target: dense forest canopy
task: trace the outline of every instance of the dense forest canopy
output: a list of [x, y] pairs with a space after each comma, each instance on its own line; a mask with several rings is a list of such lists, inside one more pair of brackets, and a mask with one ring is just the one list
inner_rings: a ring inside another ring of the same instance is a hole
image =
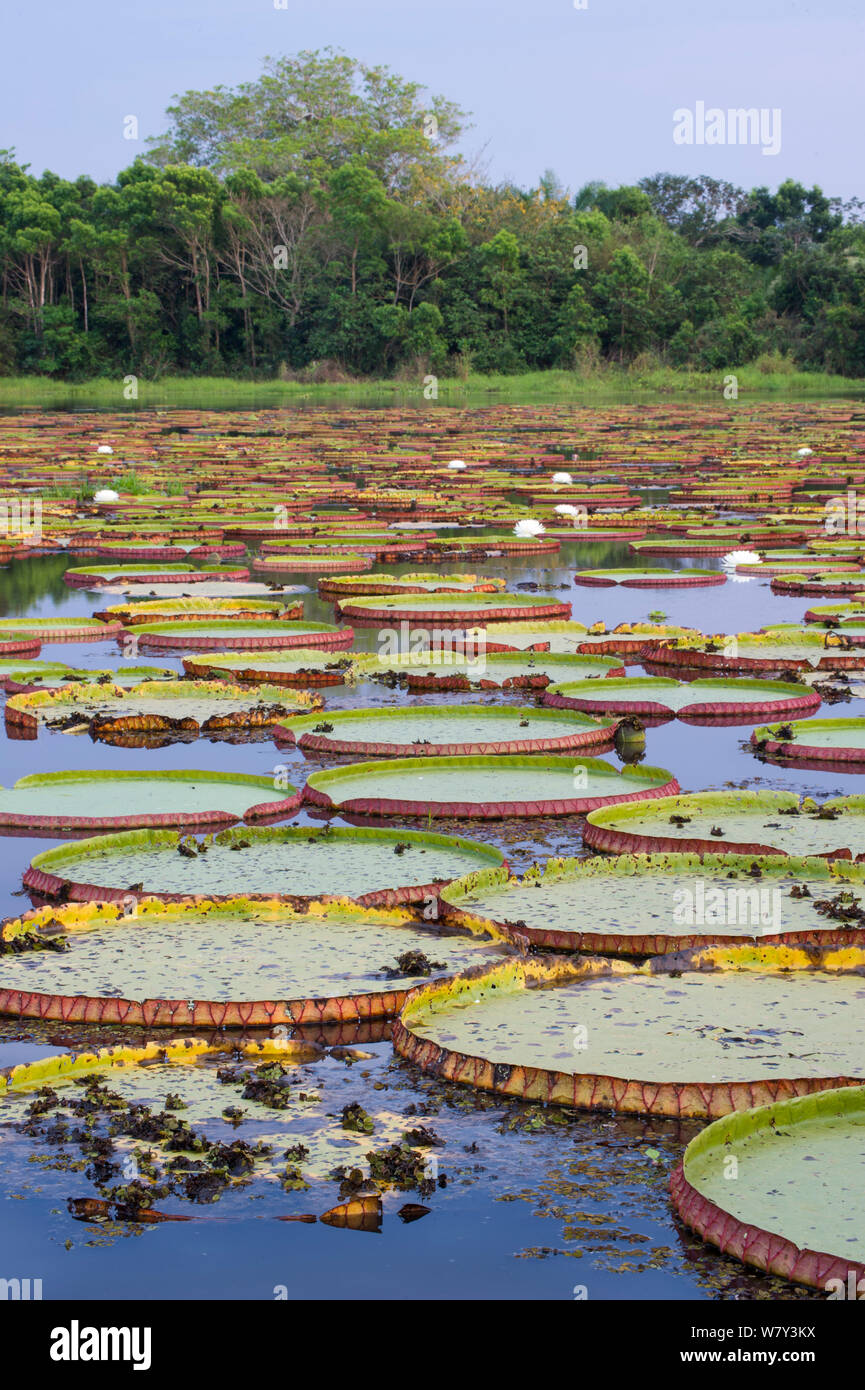
[[327, 364], [352, 374], [509, 372], [648, 359], [705, 370], [731, 369], [769, 354], [809, 369], [865, 377], [865, 232], [859, 200], [846, 203], [793, 181], [747, 191], [717, 179], [659, 173], [624, 188], [592, 182], [570, 194], [549, 169], [532, 190], [492, 185], [454, 152], [466, 128], [464, 111], [390, 72], [328, 50], [269, 61], [256, 82], [182, 95], [169, 110], [170, 127], [110, 185], [32, 174], [8, 151], [0, 151], [0, 374], [39, 374], [73, 379], [132, 374], [152, 378], [169, 373], [270, 377]]

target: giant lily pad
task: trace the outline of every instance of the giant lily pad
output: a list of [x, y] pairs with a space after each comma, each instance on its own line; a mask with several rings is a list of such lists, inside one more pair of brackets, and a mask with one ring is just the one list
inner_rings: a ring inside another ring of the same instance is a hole
[[303, 647], [334, 648], [350, 648], [354, 637], [352, 628], [298, 621], [252, 621], [231, 620], [226, 622], [210, 622], [188, 621], [137, 625], [132, 631], [142, 648], [158, 650], [206, 651], [210, 649], [249, 650]]
[[614, 852], [690, 851], [700, 853], [823, 855], [833, 858], [865, 858], [865, 798], [858, 796], [835, 797], [820, 804], [789, 792], [735, 790], [698, 792], [664, 798], [646, 807], [604, 807], [589, 814], [584, 834], [585, 843], [596, 849]]
[[404, 677], [410, 690], [450, 690], [463, 691], [472, 689], [509, 688], [545, 689], [553, 680], [588, 679], [624, 675], [624, 667], [615, 659], [596, 658], [590, 655], [570, 654], [504, 652], [489, 654], [481, 648], [473, 660], [446, 647], [417, 652], [411, 651], [391, 657], [357, 653], [353, 658], [354, 671], [362, 679], [382, 679], [389, 681], [395, 677]]
[[679, 786], [667, 770], [639, 765], [617, 769], [603, 760], [548, 756], [506, 756], [395, 759], [387, 763], [362, 763], [312, 774], [304, 787], [304, 801], [348, 814], [372, 815], [455, 816], [489, 819], [517, 816], [547, 816], [583, 813], [605, 803], [665, 796]]
[[637, 568], [615, 568], [578, 571], [573, 578], [577, 585], [604, 587], [613, 587], [617, 585], [625, 587], [650, 588], [704, 587], [726, 583], [726, 576], [723, 571], [693, 568], [673, 570], [656, 567]]
[[342, 572], [352, 569], [361, 572], [373, 568], [374, 556], [343, 551], [322, 550], [317, 552], [291, 551], [284, 554], [269, 554], [254, 558], [251, 563], [251, 570], [258, 575], [311, 572], [318, 574], [333, 570]]
[[535, 864], [522, 878], [512, 877], [506, 869], [482, 869], [450, 884], [441, 893], [450, 920], [465, 926], [491, 920], [533, 945], [558, 950], [645, 956], [698, 945], [767, 942], [776, 944], [865, 945], [865, 867], [826, 860], [679, 853], [548, 860], [542, 868]]
[[225, 652], [202, 653], [183, 658], [184, 668], [188, 674], [197, 677], [215, 677], [252, 683], [278, 686], [307, 687], [341, 684], [352, 664], [353, 657], [320, 649], [302, 647], [269, 651], [248, 651], [235, 655]]
[[699, 635], [680, 637], [658, 644], [648, 644], [644, 650], [646, 668], [703, 669], [732, 672], [767, 672], [787, 670], [832, 669], [856, 669], [865, 666], [865, 651], [856, 648], [850, 639], [833, 631], [823, 633], [793, 625], [780, 625], [761, 632], [711, 636]]
[[303, 603], [301, 599], [293, 603], [276, 598], [266, 599], [222, 599], [196, 596], [190, 597], [153, 599], [111, 605], [99, 616], [122, 622], [126, 627], [162, 621], [238, 620], [264, 618], [300, 619], [303, 615]]
[[192, 584], [217, 580], [236, 582], [249, 579], [248, 568], [226, 565], [207, 565], [198, 570], [188, 564], [141, 564], [119, 565], [104, 561], [86, 566], [69, 568], [64, 575], [65, 582], [72, 587], [97, 588], [129, 582], [137, 584], [149, 583]]
[[498, 705], [475, 705], [467, 704], [360, 709], [329, 712], [326, 720], [315, 716], [297, 717], [281, 720], [275, 732], [277, 739], [297, 744], [303, 751], [371, 756], [471, 756], [479, 754], [525, 753], [597, 748], [610, 745], [617, 721], [600, 722], [587, 715], [571, 713], [571, 721], [554, 711]]
[[[394, 1030], [395, 1050], [443, 1079], [510, 1096], [580, 1108], [674, 1115], [681, 1117], [715, 1116], [781, 1098], [858, 1082], [865, 1074], [865, 985], [862, 978], [865, 952], [860, 946], [829, 949], [750, 945], [700, 948], [657, 957], [638, 968], [621, 961], [588, 956], [509, 961], [486, 971], [481, 967], [447, 983], [422, 988], [410, 998]], [[841, 1009], [846, 1023], [837, 1027]]]
[[755, 722], [768, 711], [774, 714], [803, 714], [817, 709], [821, 701], [818, 693], [793, 683], [732, 679], [702, 680], [689, 683], [661, 677], [635, 677], [631, 678], [566, 682], [547, 687], [542, 703], [558, 708], [568, 708], [596, 714], [637, 714], [659, 719], [676, 717], [691, 722]]
[[298, 689], [287, 700], [284, 690], [264, 685], [252, 693], [229, 683], [175, 680], [142, 682], [129, 688], [117, 685], [76, 684], [12, 696], [5, 705], [6, 723], [34, 733], [41, 726], [80, 733], [83, 723], [94, 738], [127, 733], [152, 733], [205, 734], [227, 729], [270, 728], [295, 710], [319, 707], [322, 698]]
[[[62, 616], [54, 618], [35, 617], [31, 619], [0, 619], [0, 655], [16, 654], [14, 650], [3, 650], [3, 643], [20, 641], [35, 643], [83, 642], [98, 641], [114, 638], [122, 634], [123, 628], [119, 622], [100, 622], [91, 618]], [[18, 654], [25, 655], [23, 650]]]
[[74, 900], [125, 900], [132, 882], [140, 883], [142, 892], [168, 899], [202, 894], [209, 898], [233, 896], [238, 890], [240, 876], [247, 894], [303, 899], [327, 895], [337, 872], [339, 892], [374, 906], [436, 898], [441, 884], [480, 867], [500, 867], [504, 861], [500, 850], [474, 841], [428, 833], [332, 826], [323, 831], [306, 826], [246, 829], [225, 832], [198, 842], [170, 831], [142, 831], [103, 836], [63, 846], [36, 856], [24, 877], [29, 888], [49, 896], [65, 895]]
[[715, 1121], [692, 1140], [671, 1179], [672, 1200], [683, 1222], [724, 1253], [756, 1268], [815, 1288], [838, 1299], [861, 1298], [861, 1279], [865, 1278], [861, 1171], [865, 1106], [865, 1087], [835, 1089], [777, 1102]]
[[423, 626], [428, 623], [447, 624], [452, 627], [476, 627], [486, 623], [506, 622], [531, 615], [538, 619], [567, 619], [570, 615], [572, 605], [542, 596], [501, 593], [497, 595], [444, 593], [351, 598], [337, 603], [339, 614], [356, 625], [383, 627], [404, 622], [412, 626]]
[[[5, 832], [24, 831], [58, 834], [74, 830], [105, 830], [124, 827], [226, 825], [242, 819], [289, 814], [298, 805], [299, 793], [285, 783], [278, 792], [272, 778], [198, 770], [149, 771], [67, 771], [33, 775], [19, 779], [12, 788], [0, 788], [0, 826]], [[81, 815], [83, 807], [101, 814]]]
[[333, 600], [352, 595], [370, 595], [435, 592], [483, 592], [494, 593], [505, 588], [505, 581], [501, 579], [485, 579], [473, 574], [439, 574], [427, 572], [418, 572], [401, 575], [381, 573], [371, 577], [359, 577], [353, 574], [328, 577], [322, 579], [319, 584], [319, 592], [322, 597]]
[[752, 733], [751, 742], [754, 751], [770, 758], [815, 767], [828, 763], [841, 763], [854, 766], [854, 770], [865, 768], [865, 719], [842, 718], [821, 720], [807, 720], [758, 728]]
[[32, 661], [16, 661], [10, 658], [0, 661], [0, 687], [12, 694], [38, 689], [54, 689], [64, 685], [85, 683], [110, 684], [127, 687], [148, 680], [175, 679], [176, 673], [166, 668], [143, 666], [113, 668], [78, 668], [54, 662]]
[[315, 1023], [393, 1016], [404, 1003], [408, 989], [430, 972], [438, 978], [497, 955], [492, 944], [508, 937], [495, 927], [455, 930], [421, 922], [403, 908], [377, 909], [339, 898], [297, 907], [281, 900], [232, 897], [217, 902], [200, 897], [173, 904], [150, 898], [119, 905], [89, 903], [39, 909], [3, 925], [5, 930], [23, 942], [61, 933], [68, 947], [64, 952], [32, 950], [0, 958], [0, 1014], [74, 1022], [220, 1028]]

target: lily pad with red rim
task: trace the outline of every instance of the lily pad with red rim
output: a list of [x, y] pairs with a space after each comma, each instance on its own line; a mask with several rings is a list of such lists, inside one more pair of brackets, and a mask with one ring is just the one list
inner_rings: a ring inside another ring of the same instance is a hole
[[389, 757], [470, 756], [492, 754], [557, 752], [566, 750], [610, 747], [618, 721], [600, 721], [582, 713], [570, 712], [570, 718], [555, 711], [499, 705], [460, 704], [329, 711], [326, 717], [312, 715], [281, 720], [273, 732], [278, 742], [296, 743], [305, 752]]
[[225, 622], [209, 622], [189, 621], [138, 625], [131, 630], [143, 650], [211, 651], [215, 649], [256, 651], [262, 649], [296, 648], [345, 649], [351, 647], [354, 635], [351, 627], [301, 621], [232, 620]]
[[849, 1087], [779, 1101], [714, 1121], [690, 1142], [670, 1182], [673, 1205], [685, 1224], [728, 1256], [760, 1270], [819, 1290], [838, 1299], [861, 1298], [859, 1281], [865, 1278], [865, 1244], [863, 1240], [861, 1167], [865, 1105], [865, 1087]]
[[751, 746], [756, 753], [779, 762], [794, 762], [798, 765], [816, 769], [823, 765], [842, 764], [856, 771], [865, 770], [865, 719], [840, 718], [820, 720], [805, 720], [757, 728], [751, 735]]
[[223, 681], [146, 681], [129, 687], [93, 683], [64, 685], [54, 690], [39, 690], [10, 697], [5, 706], [7, 732], [12, 727], [35, 733], [40, 726], [78, 733], [82, 723], [88, 724], [91, 736], [104, 739], [116, 734], [168, 732], [206, 734], [225, 729], [270, 728], [295, 711], [321, 707], [321, 697], [298, 689], [287, 695], [277, 687], [262, 686], [253, 691]]
[[338, 897], [294, 905], [278, 898], [229, 897], [216, 901], [205, 896], [170, 903], [147, 897], [119, 904], [91, 903], [39, 908], [0, 925], [0, 935], [38, 945], [45, 933], [65, 939], [66, 951], [22, 950], [0, 958], [0, 1014], [73, 1023], [140, 1025], [150, 1027], [264, 1027], [304, 1025], [390, 1017], [400, 1010], [410, 989], [427, 975], [443, 978], [480, 961], [494, 962], [510, 936], [494, 927], [455, 929], [421, 921], [406, 908], [376, 908]]
[[799, 715], [815, 711], [821, 703], [819, 694], [812, 689], [788, 682], [724, 679], [683, 682], [661, 677], [627, 677], [605, 680], [600, 688], [598, 682], [582, 680], [549, 686], [542, 697], [544, 704], [557, 708], [569, 708], [595, 714], [627, 714], [644, 715], [655, 719], [678, 718], [687, 722], [714, 723], [754, 723], [767, 713]]
[[241, 883], [247, 896], [279, 896], [296, 901], [327, 897], [337, 869], [340, 893], [374, 906], [391, 906], [406, 902], [434, 901], [443, 884], [478, 867], [500, 867], [505, 863], [501, 850], [472, 840], [426, 832], [330, 826], [324, 830], [307, 826], [241, 827], [199, 840], [167, 830], [144, 830], [102, 836], [65, 845], [36, 856], [24, 877], [26, 886], [39, 894], [73, 900], [124, 901], [132, 882], [142, 885], [135, 892], [168, 900], [196, 895], [218, 898], [235, 896]]
[[724, 584], [727, 580], [724, 572], [705, 569], [689, 568], [678, 570], [665, 569], [661, 567], [630, 568], [586, 570], [578, 571], [574, 576], [574, 582], [578, 585], [602, 587], [668, 588], [701, 587]]
[[593, 849], [616, 853], [678, 852], [748, 854], [783, 854], [798, 857], [817, 855], [835, 859], [865, 859], [865, 796], [830, 797], [821, 804], [788, 791], [725, 790], [688, 793], [666, 797], [646, 806], [613, 806], [593, 811], [587, 818], [583, 841]]
[[[444, 1080], [530, 1101], [594, 1110], [667, 1115], [680, 1118], [713, 1117], [775, 1100], [858, 1083], [865, 1074], [865, 1014], [862, 1010], [864, 949], [760, 945], [702, 947], [653, 958], [639, 968], [621, 960], [587, 956], [525, 958], [467, 972], [447, 983], [422, 987], [411, 995], [394, 1028], [395, 1051]], [[837, 1028], [840, 1009], [847, 1021]]]
[[[224, 826], [249, 817], [290, 814], [299, 804], [299, 792], [286, 784], [276, 791], [273, 778], [210, 771], [173, 769], [165, 771], [66, 771], [31, 775], [18, 780], [13, 787], [0, 789], [0, 829], [5, 833], [36, 833], [54, 835], [74, 831], [166, 826]], [[80, 814], [85, 807], [91, 814]]]
[[460, 594], [440, 594], [361, 596], [339, 602], [336, 607], [343, 618], [357, 626], [387, 627], [405, 622], [411, 626], [424, 626], [429, 623], [445, 624], [453, 628], [476, 628], [487, 623], [509, 622], [530, 615], [542, 620], [568, 619], [571, 611], [571, 604], [542, 596], [501, 593], [492, 595], [470, 593]]
[[644, 957], [707, 944], [767, 943], [774, 944], [865, 945], [865, 866], [821, 859], [670, 853], [547, 860], [543, 866], [534, 865], [519, 879], [504, 869], [482, 869], [454, 882], [442, 890], [442, 906], [449, 919], [466, 926], [488, 920], [506, 928], [534, 948]]
[[457, 816], [482, 819], [578, 814], [607, 803], [667, 796], [679, 786], [668, 770], [640, 765], [618, 769], [603, 760], [549, 755], [497, 756], [396, 759], [383, 763], [361, 763], [311, 774], [304, 788], [304, 802], [346, 814], [426, 817]]

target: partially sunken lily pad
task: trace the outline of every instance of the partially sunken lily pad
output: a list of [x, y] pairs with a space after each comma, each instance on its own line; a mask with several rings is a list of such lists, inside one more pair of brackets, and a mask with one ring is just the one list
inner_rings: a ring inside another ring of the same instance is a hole
[[323, 830], [300, 827], [236, 829], [199, 841], [168, 831], [137, 832], [101, 837], [66, 845], [36, 856], [24, 877], [28, 887], [50, 896], [65, 895], [74, 900], [119, 900], [128, 898], [130, 882], [141, 885], [139, 891], [168, 899], [196, 895], [221, 898], [235, 895], [241, 885], [245, 894], [303, 899], [327, 895], [337, 877], [340, 893], [373, 905], [391, 905], [437, 897], [438, 886], [480, 867], [499, 867], [505, 862], [500, 850], [474, 841], [428, 833], [333, 826]]
[[136, 625], [131, 631], [143, 649], [191, 651], [217, 649], [235, 650], [302, 647], [335, 648], [351, 648], [354, 634], [352, 628], [298, 621], [233, 621], [186, 621]]
[[460, 690], [502, 688], [545, 689], [552, 681], [582, 678], [589, 680], [624, 674], [624, 668], [617, 659], [575, 654], [500, 652], [490, 654], [481, 649], [473, 659], [445, 647], [421, 652], [406, 652], [390, 658], [373, 654], [358, 654], [353, 657], [355, 672], [362, 679], [387, 679], [404, 676], [409, 689], [424, 690]]
[[749, 680], [723, 679], [680, 682], [667, 678], [636, 677], [605, 680], [601, 683], [585, 680], [551, 685], [544, 694], [543, 703], [558, 708], [568, 708], [598, 714], [640, 714], [659, 719], [676, 717], [695, 722], [753, 722], [767, 714], [804, 714], [817, 709], [821, 701], [818, 693], [792, 683]]
[[560, 756], [506, 756], [396, 759], [388, 763], [362, 763], [312, 774], [304, 789], [304, 802], [359, 815], [463, 816], [486, 819], [520, 816], [580, 814], [605, 803], [665, 796], [679, 787], [667, 770], [639, 765], [618, 769], [601, 760]]
[[320, 649], [302, 647], [270, 651], [245, 651], [237, 656], [224, 652], [203, 653], [183, 658], [184, 669], [190, 675], [197, 677], [213, 677], [259, 684], [298, 687], [334, 685], [343, 683], [346, 673], [352, 664], [353, 657]]
[[486, 652], [526, 651], [534, 649], [562, 654], [579, 652], [579, 643], [585, 640], [588, 631], [584, 624], [574, 621], [517, 621], [513, 622], [497, 622], [492, 630], [486, 634]]
[[583, 841], [592, 848], [615, 852], [691, 851], [701, 853], [816, 855], [845, 859], [865, 857], [865, 796], [835, 797], [821, 804], [790, 792], [737, 790], [700, 792], [668, 797], [645, 807], [612, 807], [595, 810], [588, 816]]
[[[63, 771], [20, 778], [12, 788], [0, 788], [0, 827], [5, 831], [34, 831], [44, 834], [128, 827], [226, 825], [248, 817], [287, 814], [297, 807], [300, 793], [286, 784], [277, 792], [272, 778], [196, 770], [149, 771]], [[85, 807], [91, 814], [80, 814]]]
[[841, 718], [839, 719], [809, 720], [758, 728], [753, 732], [751, 741], [754, 751], [769, 757], [811, 766], [826, 763], [855, 764], [854, 771], [865, 767], [865, 719]]
[[294, 711], [320, 707], [322, 698], [300, 689], [288, 695], [278, 687], [262, 686], [252, 692], [228, 683], [174, 680], [145, 682], [126, 688], [110, 684], [100, 685], [88, 684], [66, 685], [57, 690], [39, 690], [10, 697], [5, 706], [6, 723], [33, 733], [40, 725], [66, 732], [82, 732], [84, 727], [94, 738], [122, 734], [205, 734], [227, 729], [271, 728]]
[[438, 1076], [500, 1094], [581, 1108], [692, 1117], [721, 1115], [771, 1100], [858, 1082], [865, 1076], [865, 949], [748, 946], [700, 948], [655, 958], [640, 967], [597, 957], [550, 957], [506, 962], [488, 971], [477, 969], [449, 983], [422, 988], [410, 998], [394, 1030], [395, 1050]]
[[477, 754], [537, 752], [610, 746], [617, 721], [600, 722], [587, 715], [499, 705], [476, 705], [466, 704], [363, 709], [329, 712], [326, 720], [312, 716], [282, 720], [276, 730], [276, 738], [296, 742], [303, 750], [354, 754], [358, 756], [469, 756]]
[[861, 1174], [865, 1131], [865, 1087], [853, 1087], [785, 1100], [715, 1121], [692, 1140], [671, 1179], [671, 1199], [683, 1222], [722, 1252], [759, 1269], [814, 1288], [835, 1299], [862, 1299], [860, 1280], [865, 1279], [865, 1228]]
[[481, 870], [451, 884], [441, 892], [449, 920], [465, 926], [493, 921], [536, 947], [607, 954], [645, 956], [693, 946], [751, 941], [779, 944], [865, 945], [865, 867], [820, 859], [682, 854], [550, 859], [543, 867], [535, 865], [521, 878], [511, 877], [506, 869]]
[[574, 582], [579, 585], [609, 587], [617, 585], [642, 588], [717, 586], [726, 582], [726, 576], [723, 571], [693, 568], [673, 570], [656, 567], [617, 568], [579, 571], [574, 575]]
[[[16, 1138], [24, 1165], [33, 1154], [32, 1135], [41, 1148], [40, 1178], [68, 1193], [69, 1178], [62, 1167], [52, 1174], [54, 1148], [46, 1151], [48, 1130], [67, 1129], [74, 1156], [93, 1146], [91, 1140], [109, 1137], [115, 1166], [101, 1184], [91, 1166], [95, 1190], [79, 1170], [73, 1190], [102, 1194], [69, 1199], [70, 1214], [81, 1220], [151, 1223], [213, 1219], [207, 1208], [218, 1199], [218, 1217], [250, 1219], [250, 1197], [256, 1197], [255, 1215], [289, 1221], [283, 1187], [303, 1189], [307, 1182], [332, 1182], [335, 1166], [369, 1168], [370, 1134], [367, 1129], [346, 1130], [339, 1109], [332, 1113], [308, 1066], [321, 1064], [321, 1085], [340, 1089], [345, 1064], [314, 1043], [283, 1037], [250, 1042], [234, 1034], [223, 1038], [208, 1027], [209, 1042], [199, 1036], [165, 1037], [140, 1047], [118, 1046], [45, 1058], [0, 1072], [0, 1121], [5, 1155]], [[384, 1108], [375, 1113], [374, 1147], [403, 1146], [407, 1125], [405, 1116]], [[122, 1175], [124, 1159], [138, 1172], [144, 1131], [148, 1168], [159, 1188], [171, 1191], [171, 1211], [164, 1214], [147, 1178], [127, 1184]], [[356, 1226], [355, 1210], [368, 1202], [381, 1209], [380, 1197], [359, 1198], [320, 1216], [326, 1224]], [[47, 1085], [58, 1099], [41, 1117], [27, 1117], [29, 1105]], [[420, 1177], [425, 1169], [425, 1151], [405, 1149]], [[227, 1107], [243, 1112], [239, 1133], [226, 1112]], [[83, 1099], [93, 1128], [83, 1132], [80, 1117]], [[21, 1138], [21, 1121], [27, 1121], [28, 1139]], [[129, 1233], [135, 1225], [119, 1227]]]
[[63, 685], [91, 683], [127, 686], [138, 684], [146, 680], [176, 679], [176, 673], [166, 668], [143, 666], [98, 669], [78, 668], [54, 662], [32, 661], [18, 661], [7, 659], [0, 662], [0, 688], [4, 688], [10, 693], [20, 693], [34, 689], [53, 689]]
[[824, 633], [793, 625], [779, 625], [763, 632], [728, 635], [683, 637], [644, 649], [647, 668], [711, 669], [732, 672], [763, 672], [817, 669], [856, 669], [865, 666], [865, 650], [857, 648], [850, 639], [834, 631]]
[[4, 926], [38, 939], [44, 931], [64, 936], [67, 950], [10, 954], [0, 958], [0, 1014], [75, 1022], [221, 1028], [333, 1022], [392, 1016], [403, 1005], [408, 989], [428, 975], [441, 978], [501, 953], [493, 947], [504, 935], [494, 928], [453, 930], [421, 922], [403, 908], [377, 909], [339, 898], [298, 908], [279, 900], [232, 897], [216, 903], [200, 898], [174, 904], [148, 898], [123, 906], [89, 904], [40, 909]]

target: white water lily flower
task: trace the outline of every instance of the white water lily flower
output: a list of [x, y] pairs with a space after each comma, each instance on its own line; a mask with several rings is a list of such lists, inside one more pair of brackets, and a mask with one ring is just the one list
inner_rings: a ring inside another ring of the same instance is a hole
[[538, 520], [529, 518], [518, 521], [514, 527], [514, 535], [520, 538], [529, 538], [542, 535], [545, 531], [543, 524]]
[[572, 504], [559, 504], [554, 507], [554, 512], [560, 515], [574, 517], [581, 515], [581, 508]]
[[571, 484], [573, 480], [571, 474], [567, 472], [557, 472], [552, 475], [552, 483], [561, 484]]
[[98, 445], [96, 451], [97, 453], [102, 454], [113, 454], [113, 448], [108, 445]]
[[467, 466], [465, 462], [456, 458], [448, 463], [448, 469], [454, 471], [463, 471]]
[[723, 556], [721, 564], [725, 567], [723, 568], [734, 569], [741, 564], [755, 564], [760, 563], [760, 555], [756, 552], [748, 550], [735, 550]]
[[807, 447], [803, 447], [799, 449], [798, 448], [797, 453], [799, 457], [804, 457], [812, 455], [813, 450]]
[[101, 489], [94, 494], [94, 502], [99, 504], [106, 503], [114, 503], [119, 501], [119, 495], [116, 491], [109, 489]]

